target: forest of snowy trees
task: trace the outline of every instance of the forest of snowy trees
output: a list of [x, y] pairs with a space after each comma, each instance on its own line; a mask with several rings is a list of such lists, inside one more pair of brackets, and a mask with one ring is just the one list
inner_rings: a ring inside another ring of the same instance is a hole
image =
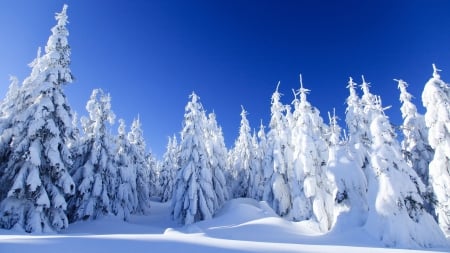
[[369, 83], [362, 77], [362, 85], [357, 85], [351, 77], [348, 84], [349, 95], [346, 100], [345, 135], [334, 112], [329, 114], [325, 123], [320, 113], [308, 100], [309, 89], [305, 88], [300, 75], [300, 88], [294, 91], [293, 102], [287, 105], [281, 103], [278, 85], [271, 99], [271, 118], [268, 126], [261, 125], [258, 131], [251, 130], [246, 110], [242, 108], [239, 135], [231, 149], [226, 148], [222, 131], [214, 113], [207, 115], [197, 94], [191, 93], [186, 107], [180, 136], [170, 136], [166, 152], [160, 161], [147, 151], [139, 116], [133, 121], [128, 132], [125, 120], [119, 119], [118, 131], [111, 131], [116, 117], [112, 109], [111, 97], [101, 89], [95, 89], [86, 104], [87, 115], [78, 120], [64, 93], [64, 87], [73, 81], [67, 25], [67, 5], [56, 15], [57, 24], [53, 27], [43, 55], [39, 49], [35, 60], [30, 64], [31, 73], [21, 84], [17, 78], [11, 78], [9, 89], [0, 106], [0, 228], [21, 230], [31, 233], [59, 231], [80, 220], [91, 220], [112, 214], [127, 220], [133, 215], [151, 215], [151, 200], [171, 202], [172, 218], [182, 224], [189, 224], [202, 220], [211, 219], [227, 200], [234, 198], [250, 198], [268, 203], [278, 215], [292, 221], [314, 220], [323, 232], [358, 226], [366, 228], [368, 232], [388, 245], [415, 245], [425, 247], [446, 244], [445, 234], [450, 234], [450, 85], [441, 80], [438, 69], [433, 65], [432, 76], [424, 87], [421, 99], [427, 113], [420, 115], [404, 80], [397, 80], [403, 123], [400, 128], [403, 134], [398, 136], [385, 113], [381, 97], [371, 93]]

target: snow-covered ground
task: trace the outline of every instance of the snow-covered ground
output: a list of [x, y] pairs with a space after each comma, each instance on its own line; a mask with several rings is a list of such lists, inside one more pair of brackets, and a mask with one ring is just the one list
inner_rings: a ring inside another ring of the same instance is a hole
[[130, 222], [124, 222], [114, 217], [108, 217], [95, 221], [79, 222], [70, 225], [68, 229], [60, 234], [32, 235], [0, 229], [0, 252], [4, 253], [25, 252], [65, 253], [76, 252], [131, 252], [135, 253], [146, 252], [257, 252], [367, 252], [425, 252], [429, 251], [450, 252], [450, 248], [428, 249], [398, 249], [386, 248], [378, 241], [371, 237], [361, 228], [343, 229], [325, 234], [319, 233], [316, 224], [309, 222], [290, 222], [278, 217], [266, 203], [248, 199], [236, 199], [228, 202], [216, 215], [214, 219], [200, 222], [186, 226], [180, 226], [170, 219], [170, 204], [152, 203], [152, 213], [148, 216], [134, 216]]

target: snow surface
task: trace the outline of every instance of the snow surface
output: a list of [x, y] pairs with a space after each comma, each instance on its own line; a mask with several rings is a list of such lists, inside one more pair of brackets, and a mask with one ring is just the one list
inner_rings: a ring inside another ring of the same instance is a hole
[[387, 248], [379, 241], [370, 237], [362, 228], [339, 229], [326, 234], [321, 233], [316, 223], [310, 221], [292, 222], [279, 218], [266, 202], [260, 202], [250, 199], [236, 199], [230, 201], [217, 213], [213, 219], [184, 226], [179, 225], [170, 219], [170, 203], [151, 202], [151, 214], [147, 216], [132, 216], [129, 222], [125, 222], [114, 216], [105, 217], [98, 220], [79, 222], [70, 225], [68, 229], [59, 234], [31, 235], [10, 230], [0, 230], [0, 252], [36, 252], [54, 253], [87, 252], [126, 252], [132, 250], [133, 253], [148, 252], [303, 252], [350, 252], [450, 252], [450, 248], [416, 249], [399, 249]]

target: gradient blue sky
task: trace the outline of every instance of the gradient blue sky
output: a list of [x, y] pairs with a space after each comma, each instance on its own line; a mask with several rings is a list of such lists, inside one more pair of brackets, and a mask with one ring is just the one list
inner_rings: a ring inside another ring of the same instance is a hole
[[423, 87], [432, 72], [431, 64], [436, 63], [439, 68], [445, 70], [441, 74], [444, 81], [450, 82], [450, 1], [441, 0], [375, 1], [237, 1], [176, 1], [172, 0], [150, 1], [117, 1], [0, 0], [0, 94], [3, 98], [9, 83], [9, 75], [17, 75], [22, 81], [31, 71], [26, 65], [33, 60], [39, 46], [45, 46], [51, 27], [55, 24], [54, 13], [60, 11], [64, 2], [69, 5], [69, 42], [72, 48], [72, 71], [77, 80], [65, 89], [71, 106], [80, 115], [86, 115], [85, 104], [93, 88], [101, 88], [112, 95], [112, 107], [118, 118], [124, 118], [129, 126], [133, 118], [140, 114], [148, 148], [161, 157], [165, 149], [167, 137], [181, 130], [184, 111], [190, 93], [194, 91], [200, 96], [202, 104], [208, 112], [216, 111], [218, 123], [223, 127], [227, 146], [231, 147], [238, 133], [241, 105], [245, 106], [252, 127], [257, 129], [261, 118], [266, 125], [270, 117], [270, 98], [279, 80], [284, 103], [290, 103], [293, 98], [291, 90], [299, 87], [298, 76], [302, 72], [305, 87], [310, 89], [309, 101], [320, 110], [327, 122], [327, 111], [335, 107], [341, 118], [340, 125], [344, 126], [345, 99], [349, 95], [346, 86], [350, 75], [360, 84], [362, 73], [372, 85], [372, 93], [381, 95], [384, 104], [393, 106], [387, 113], [395, 124], [401, 123], [397, 87], [392, 78], [402, 78], [410, 84], [409, 91], [416, 97], [415, 102], [423, 112], [420, 98]]

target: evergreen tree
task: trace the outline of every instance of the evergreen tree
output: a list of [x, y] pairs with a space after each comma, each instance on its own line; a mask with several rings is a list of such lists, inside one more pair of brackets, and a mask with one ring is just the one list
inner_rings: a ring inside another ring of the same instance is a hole
[[191, 100], [187, 105], [185, 109], [183, 128], [181, 135], [180, 152], [180, 169], [177, 174], [172, 201], [172, 218], [183, 224], [190, 224], [200, 220], [211, 219], [218, 207], [216, 204], [218, 202], [213, 183], [213, 171], [210, 166], [206, 144], [205, 136], [206, 122], [207, 121], [205, 113], [197, 95], [192, 92]]
[[259, 146], [257, 134], [254, 130], [252, 137], [252, 149], [253, 153], [251, 162], [252, 174], [251, 178], [253, 178], [253, 182], [250, 186], [249, 191], [249, 197], [250, 197], [256, 200], [262, 200], [262, 198], [264, 190], [264, 173], [263, 168], [261, 163], [262, 161], [263, 156]]
[[290, 215], [293, 220], [301, 220], [313, 218], [317, 220], [322, 231], [326, 231], [330, 229], [332, 221], [332, 213], [333, 202], [332, 198], [333, 186], [328, 176], [326, 164], [328, 157], [328, 148], [324, 138], [325, 130], [325, 126], [317, 108], [312, 107], [307, 98], [308, 89], [303, 88], [302, 80], [300, 75], [301, 86], [298, 93], [300, 100], [294, 100], [295, 109], [293, 115], [293, 122], [292, 139], [294, 144], [294, 166], [292, 171], [288, 169], [288, 179], [293, 200], [292, 207]]
[[174, 135], [171, 139], [170, 136], [168, 142], [166, 151], [163, 156], [162, 167], [159, 179], [160, 179], [160, 183], [162, 190], [162, 194], [161, 201], [166, 202], [170, 200], [173, 194], [173, 188], [176, 175], [178, 169], [180, 165], [179, 162], [179, 156], [180, 154], [176, 136]]
[[329, 128], [329, 152], [327, 166], [329, 171], [332, 175], [333, 183], [335, 187], [333, 194], [335, 204], [333, 212], [333, 231], [339, 231], [346, 230], [350, 227], [358, 227], [363, 225], [367, 217], [368, 205], [366, 196], [367, 184], [365, 176], [360, 167], [354, 161], [352, 152], [349, 152], [349, 142], [343, 142], [340, 138], [341, 129], [338, 123], [338, 118], [334, 111], [332, 117], [329, 112], [330, 127]]
[[130, 150], [130, 159], [131, 165], [135, 167], [136, 175], [136, 187], [138, 202], [136, 212], [142, 214], [148, 214], [150, 207], [150, 198], [151, 194], [150, 187], [150, 183], [156, 184], [157, 176], [152, 176], [153, 180], [150, 179], [151, 170], [156, 168], [156, 164], [152, 162], [154, 159], [151, 154], [146, 155], [146, 144], [144, 139], [143, 132], [141, 126], [140, 119], [139, 117], [132, 121], [131, 129], [127, 136], [128, 140], [131, 145]]
[[411, 102], [412, 96], [406, 89], [407, 83], [402, 80], [398, 80], [398, 87], [400, 91], [400, 101], [403, 103], [400, 109], [402, 113], [403, 123], [401, 127], [404, 137], [404, 138], [401, 144], [403, 156], [409, 166], [415, 170], [427, 188], [424, 198], [427, 210], [434, 215], [434, 211], [432, 209], [433, 196], [431, 187], [429, 187], [429, 177], [428, 179], [429, 171], [429, 164], [433, 158], [434, 152], [428, 142], [428, 132], [423, 115], [419, 114], [415, 105]]
[[116, 139], [116, 146], [117, 150], [114, 159], [114, 164], [117, 168], [117, 186], [115, 199], [117, 200], [112, 203], [112, 210], [115, 215], [121, 217], [125, 220], [129, 220], [131, 214], [135, 212], [138, 204], [136, 183], [137, 179], [136, 167], [130, 162], [131, 150], [131, 146], [127, 138], [125, 122], [123, 119], [119, 119], [118, 135]]
[[441, 80], [438, 70], [433, 63], [434, 72], [433, 76], [425, 85], [422, 95], [422, 102], [426, 109], [425, 118], [426, 125], [429, 129], [428, 136], [429, 145], [434, 149], [435, 153], [433, 158], [429, 165], [429, 176], [430, 184], [433, 189], [435, 196], [437, 202], [435, 206], [436, 215], [441, 228], [445, 233], [450, 234], [450, 152], [450, 133], [449, 129], [450, 119], [450, 89], [448, 84]]
[[208, 157], [209, 165], [212, 171], [212, 181], [213, 189], [215, 190], [216, 198], [214, 202], [215, 210], [219, 209], [223, 204], [229, 197], [229, 193], [227, 188], [227, 184], [225, 175], [225, 171], [228, 171], [227, 164], [227, 158], [228, 152], [225, 145], [222, 130], [216, 121], [216, 117], [214, 113], [210, 113], [208, 116], [205, 135], [207, 152], [208, 152]]
[[[1, 137], [1, 147], [9, 149], [1, 151], [3, 162], [0, 171], [1, 198], [0, 211], [0, 227], [8, 229], [15, 228], [23, 229], [27, 232], [39, 232], [65, 229], [68, 225], [68, 220], [65, 212], [67, 205], [65, 198], [66, 194], [73, 194], [75, 190], [75, 185], [68, 171], [72, 163], [69, 150], [66, 143], [75, 136], [72, 126], [72, 113], [63, 91], [63, 86], [72, 82], [73, 77], [70, 68], [70, 49], [67, 38], [68, 32], [66, 28], [67, 20], [67, 5], [64, 5], [62, 12], [56, 14], [57, 24], [51, 29], [52, 33], [49, 38], [45, 50], [45, 55], [38, 57], [31, 65], [32, 73], [24, 82], [20, 90], [20, 96], [11, 95], [17, 99], [17, 108], [10, 116]], [[9, 105], [14, 102], [8, 101]]]
[[384, 243], [389, 246], [401, 246], [408, 247], [415, 245], [423, 247], [436, 246], [441, 246], [446, 244], [446, 240], [432, 216], [425, 211], [422, 195], [426, 189], [415, 171], [408, 166], [402, 156], [400, 146], [396, 139], [395, 133], [388, 119], [384, 114], [380, 99], [378, 97], [376, 107], [372, 112], [373, 117], [370, 126], [370, 130], [372, 138], [371, 165], [372, 170], [367, 170], [368, 186], [369, 212], [365, 226], [368, 232], [378, 238]]
[[259, 167], [261, 171], [261, 180], [259, 185], [257, 194], [254, 198], [257, 200], [263, 200], [264, 193], [266, 185], [269, 181], [273, 171], [271, 164], [271, 158], [268, 154], [269, 148], [265, 132], [265, 127], [261, 121], [259, 132], [257, 133], [258, 137], [257, 160], [258, 158]]
[[267, 155], [270, 162], [270, 166], [266, 174], [268, 178], [266, 182], [263, 198], [274, 210], [278, 214], [281, 216], [285, 216], [289, 213], [292, 203], [290, 191], [288, 183], [288, 177], [287, 172], [290, 166], [289, 161], [292, 161], [292, 151], [289, 143], [290, 133], [288, 130], [288, 123], [284, 114], [286, 108], [280, 101], [281, 95], [278, 90], [280, 82], [278, 83], [276, 91], [273, 93], [271, 101], [271, 112], [270, 129], [267, 138]]
[[76, 162], [71, 173], [77, 185], [77, 189], [76, 193], [70, 200], [69, 218], [73, 221], [79, 220], [94, 219], [114, 212], [111, 207], [115, 205], [117, 188], [117, 168], [114, 163], [115, 148], [113, 139], [108, 128], [108, 123], [113, 124], [115, 116], [111, 109], [110, 96], [106, 94], [100, 89], [94, 89], [86, 106], [90, 118], [82, 117], [82, 125], [85, 135], [80, 143], [80, 146], [76, 148], [75, 155]]
[[245, 198], [251, 196], [250, 189], [254, 183], [254, 178], [255, 170], [253, 161], [255, 154], [253, 146], [252, 141], [251, 131], [249, 123], [246, 117], [247, 113], [242, 106], [241, 116], [241, 120], [239, 132], [239, 135], [234, 145], [234, 148], [230, 152], [231, 166], [231, 170], [233, 175], [234, 183], [232, 189], [233, 193], [233, 197], [238, 198]]

